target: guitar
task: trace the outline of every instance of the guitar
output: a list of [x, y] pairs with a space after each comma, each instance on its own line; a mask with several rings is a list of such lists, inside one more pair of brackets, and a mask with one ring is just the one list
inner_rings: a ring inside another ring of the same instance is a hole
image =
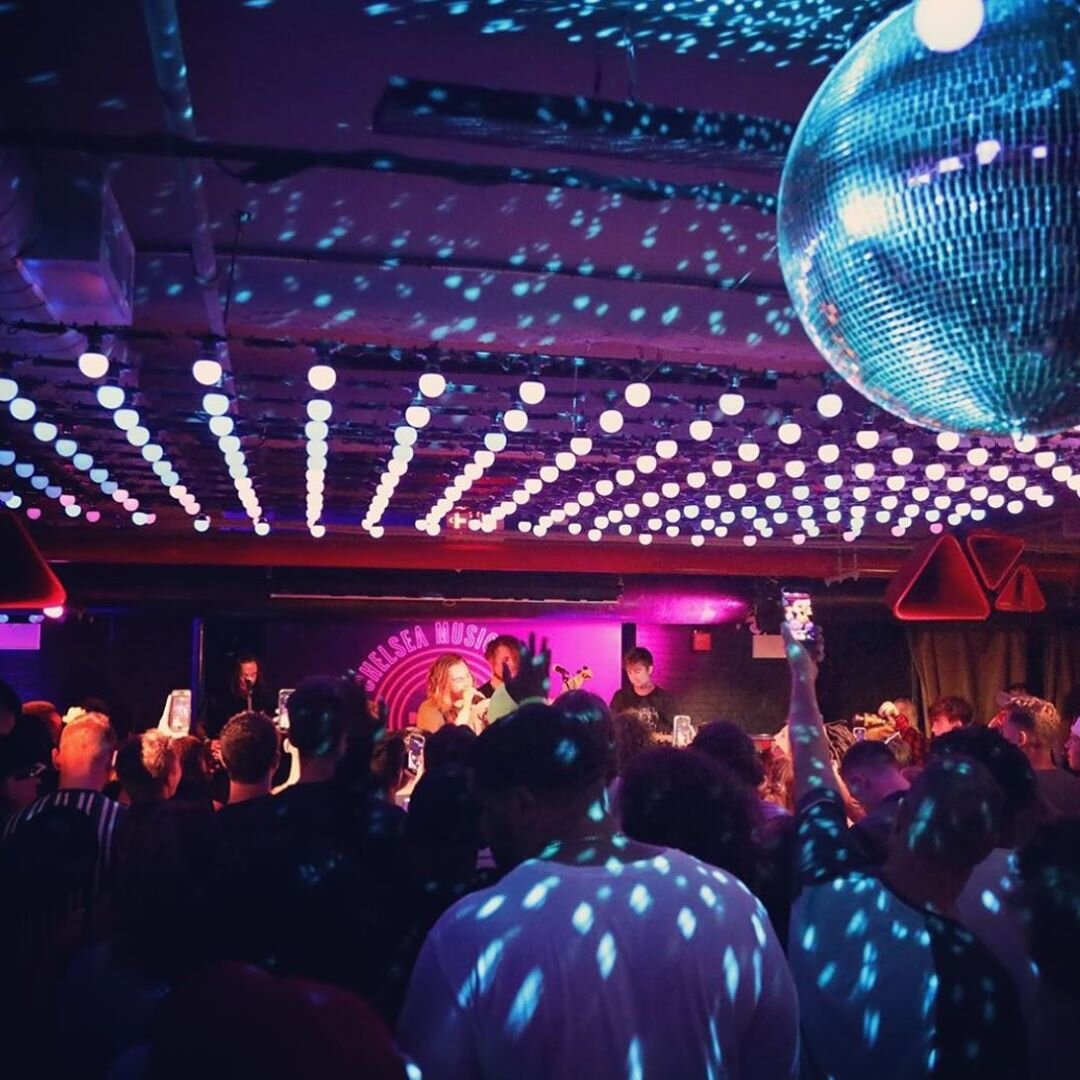
[[556, 664], [553, 669], [563, 680], [562, 693], [580, 689], [589, 679], [593, 678], [593, 672], [587, 664], [580, 667], [572, 674], [565, 667]]

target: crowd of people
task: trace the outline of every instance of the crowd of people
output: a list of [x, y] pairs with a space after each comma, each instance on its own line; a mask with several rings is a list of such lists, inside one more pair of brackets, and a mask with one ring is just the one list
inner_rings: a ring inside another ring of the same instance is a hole
[[899, 700], [851, 723], [825, 724], [815, 696], [820, 641], [797, 642], [785, 628], [791, 695], [786, 725], [764, 749], [733, 721], [704, 723], [687, 749], [671, 745], [669, 696], [652, 681], [652, 656], [637, 648], [624, 657], [629, 684], [610, 704], [580, 688], [551, 697], [547, 648], [502, 637], [489, 648], [493, 680], [475, 689], [450, 657], [430, 678], [419, 762], [404, 732], [389, 732], [353, 678], [311, 677], [288, 698], [288, 744], [253, 668], [239, 669], [226, 722], [174, 738], [165, 728], [119, 737], [103, 701], [66, 714], [0, 684], [0, 940], [5, 960], [2, 1009], [11, 1074], [137, 1079], [262, 1076], [484, 1078], [1073, 1077], [1070, 1025], [1080, 1021], [1080, 723], [1018, 686], [1003, 692], [997, 716], [980, 718], [958, 697], [932, 702], [925, 731], [911, 702]]

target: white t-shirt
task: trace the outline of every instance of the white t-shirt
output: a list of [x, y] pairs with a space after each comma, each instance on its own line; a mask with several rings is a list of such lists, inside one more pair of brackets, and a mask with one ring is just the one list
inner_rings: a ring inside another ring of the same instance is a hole
[[399, 1026], [399, 1040], [429, 1080], [480, 1078], [622, 1080], [769, 1079], [796, 1075], [798, 1018], [794, 988], [785, 958], [761, 904], [736, 878], [673, 849], [641, 862], [586, 867], [532, 859], [513, 870], [497, 886], [467, 896], [442, 916], [427, 938], [414, 971]]
[[800, 802], [797, 825], [797, 865], [800, 890], [791, 911], [788, 955], [798, 990], [808, 1074], [843, 1080], [1018, 1080], [1026, 1075], [1021, 1015], [1016, 994], [1006, 972], [971, 934], [953, 920], [906, 903], [873, 874], [859, 869], [839, 793], [820, 788]]

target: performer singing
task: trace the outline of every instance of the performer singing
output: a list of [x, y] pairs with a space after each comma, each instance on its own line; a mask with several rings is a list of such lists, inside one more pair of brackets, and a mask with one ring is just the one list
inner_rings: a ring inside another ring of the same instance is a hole
[[232, 716], [245, 712], [258, 712], [273, 716], [276, 709], [276, 691], [269, 686], [262, 672], [259, 659], [253, 653], [242, 653], [238, 656], [224, 692], [211, 705], [206, 714], [206, 733], [211, 738], [216, 738], [223, 726]]
[[424, 732], [433, 732], [447, 724], [467, 725], [478, 734], [486, 725], [488, 700], [475, 688], [472, 673], [462, 656], [452, 653], [444, 653], [435, 660], [429, 671], [427, 681], [427, 697], [418, 710], [417, 724]]
[[512, 676], [517, 674], [520, 662], [520, 642], [511, 635], [500, 635], [493, 638], [485, 647], [485, 657], [490, 666], [491, 674], [489, 680], [478, 688], [480, 693], [486, 698], [491, 698], [497, 688], [503, 685], [503, 669], [505, 664], [509, 669]]

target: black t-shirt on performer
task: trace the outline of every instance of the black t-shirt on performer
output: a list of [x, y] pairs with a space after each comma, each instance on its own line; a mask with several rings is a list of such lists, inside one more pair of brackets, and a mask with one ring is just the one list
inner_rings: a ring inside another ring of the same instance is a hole
[[631, 688], [618, 690], [611, 699], [610, 707], [613, 714], [633, 709], [638, 711], [655, 731], [671, 735], [676, 705], [670, 693], [659, 686], [655, 686], [648, 694], [640, 695]]

